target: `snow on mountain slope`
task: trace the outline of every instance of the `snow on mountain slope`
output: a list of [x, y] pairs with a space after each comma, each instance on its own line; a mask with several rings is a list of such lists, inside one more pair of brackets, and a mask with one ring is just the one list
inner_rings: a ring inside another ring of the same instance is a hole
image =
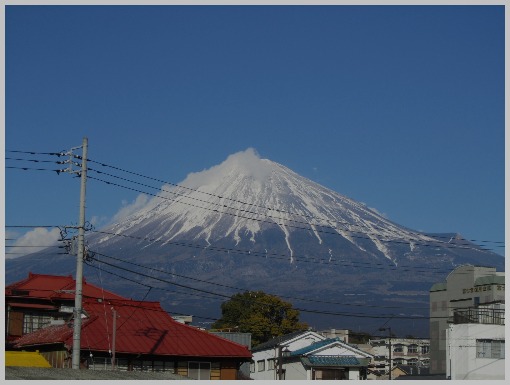
[[[210, 243], [226, 238], [234, 238], [236, 246], [245, 238], [255, 245], [258, 235], [265, 229], [277, 227], [285, 239], [291, 263], [294, 253], [291, 236], [295, 231], [309, 230], [317, 243], [322, 244], [325, 234], [337, 234], [364, 252], [368, 241], [387, 258], [397, 263], [396, 258], [387, 246], [387, 241], [401, 241], [407, 243], [411, 252], [414, 244], [439, 241], [395, 224], [364, 205], [339, 194], [297, 174], [283, 165], [259, 157], [252, 148], [229, 156], [223, 163], [201, 172], [192, 173], [177, 186], [163, 186], [159, 194], [126, 220], [111, 226], [107, 231], [117, 234], [125, 234], [144, 231], [145, 237], [164, 243], [179, 239], [195, 240], [200, 239]], [[99, 239], [99, 245], [114, 236], [108, 235]]]

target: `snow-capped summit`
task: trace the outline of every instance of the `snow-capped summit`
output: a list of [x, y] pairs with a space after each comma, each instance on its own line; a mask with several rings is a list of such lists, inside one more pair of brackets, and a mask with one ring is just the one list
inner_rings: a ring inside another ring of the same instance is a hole
[[[210, 244], [232, 238], [234, 247], [242, 243], [254, 248], [265, 230], [276, 229], [285, 242], [290, 261], [294, 262], [297, 246], [293, 241], [293, 233], [304, 231], [314, 235], [308, 241], [323, 244], [326, 238], [334, 234], [348, 241], [352, 246], [365, 252], [379, 254], [397, 263], [397, 257], [387, 245], [388, 241], [405, 241], [411, 250], [418, 242], [438, 242], [428, 236], [411, 231], [390, 221], [364, 205], [335, 192], [299, 175], [281, 164], [259, 157], [255, 150], [249, 149], [229, 156], [225, 161], [204, 171], [189, 174], [187, 178], [176, 186], [164, 186], [158, 195], [145, 206], [123, 222], [113, 225], [110, 232], [117, 233], [140, 233], [158, 243], [163, 244], [179, 239], [204, 241]], [[115, 236], [103, 236], [98, 244], [108, 241]]]

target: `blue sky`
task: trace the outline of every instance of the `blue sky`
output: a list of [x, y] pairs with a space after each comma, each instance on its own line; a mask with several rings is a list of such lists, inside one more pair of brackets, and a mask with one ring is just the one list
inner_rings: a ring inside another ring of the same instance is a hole
[[[411, 229], [430, 232], [458, 232], [468, 239], [504, 241], [505, 165], [504, 6], [326, 6], [5, 6], [5, 158], [32, 157], [10, 151], [56, 152], [81, 145], [83, 136], [89, 139], [88, 158], [173, 183], [180, 183], [190, 172], [202, 171], [222, 162], [228, 155], [252, 147], [261, 155], [342, 194], [371, 206], [392, 220]], [[68, 225], [78, 223], [80, 181], [67, 174], [6, 168], [5, 173], [5, 225]], [[104, 226], [120, 209], [135, 202], [139, 193], [89, 180], [87, 184], [87, 219]], [[23, 235], [24, 229], [7, 228], [7, 239]], [[6, 166], [20, 166], [22, 161], [6, 159]], [[31, 167], [46, 167], [32, 162]]]

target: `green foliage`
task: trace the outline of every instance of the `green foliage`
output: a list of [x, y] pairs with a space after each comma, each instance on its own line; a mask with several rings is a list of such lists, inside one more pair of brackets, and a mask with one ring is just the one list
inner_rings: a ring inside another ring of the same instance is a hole
[[300, 330], [306, 330], [309, 326], [305, 323], [299, 323], [299, 311], [293, 309], [291, 304], [280, 299], [279, 297], [267, 294], [261, 291], [247, 291], [247, 292], [235, 294], [229, 301], [225, 302], [221, 305], [222, 317], [212, 325], [212, 329], [234, 329], [240, 332], [252, 333], [252, 347], [265, 342], [275, 337]]
[[356, 333], [356, 332], [349, 331], [349, 343], [356, 344], [366, 344], [372, 337], [369, 333], [365, 332], [360, 332]]

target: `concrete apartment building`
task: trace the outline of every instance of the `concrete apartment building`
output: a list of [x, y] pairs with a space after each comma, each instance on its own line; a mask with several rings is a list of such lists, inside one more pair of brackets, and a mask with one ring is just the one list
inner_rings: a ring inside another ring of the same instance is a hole
[[[451, 350], [453, 339], [459, 341], [463, 338], [463, 343], [453, 343], [458, 349], [472, 347], [476, 350], [470, 355], [464, 357], [464, 367], [469, 367], [477, 359], [477, 348], [481, 356], [482, 354], [484, 341], [502, 345], [504, 350], [504, 326], [497, 331], [492, 327], [482, 326], [497, 322], [504, 325], [504, 307], [505, 297], [504, 272], [497, 272], [495, 268], [469, 265], [464, 265], [456, 268], [449, 274], [444, 282], [434, 284], [430, 290], [430, 374], [444, 374], [447, 378], [447, 372], [451, 372], [450, 361], [453, 351]], [[471, 334], [476, 328], [478, 335]], [[495, 309], [489, 311], [483, 309]]]

